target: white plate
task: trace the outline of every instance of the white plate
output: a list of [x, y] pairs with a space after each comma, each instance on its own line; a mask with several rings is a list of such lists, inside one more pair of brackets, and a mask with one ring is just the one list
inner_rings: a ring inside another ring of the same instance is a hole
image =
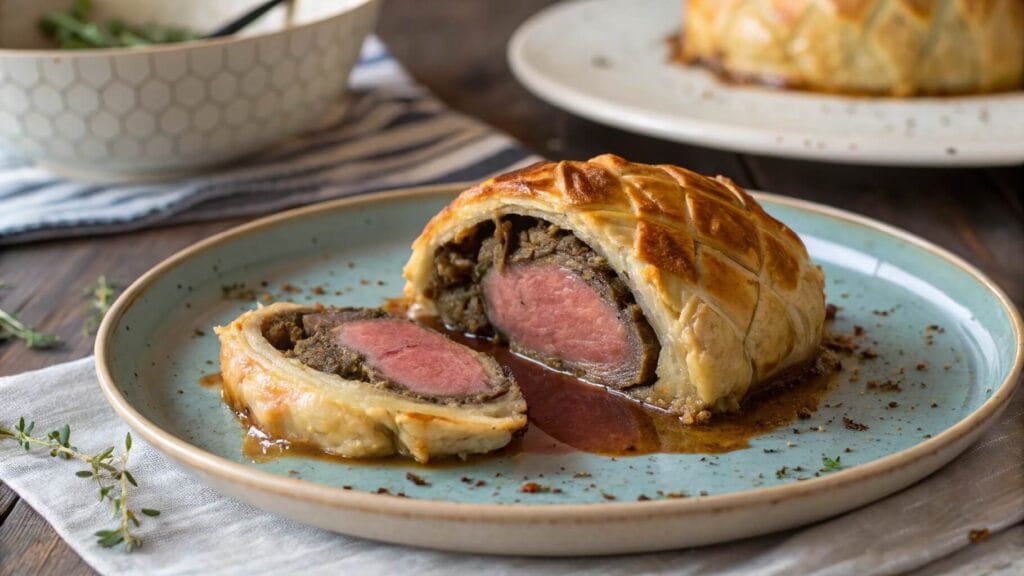
[[518, 29], [509, 43], [508, 55], [513, 72], [526, 87], [550, 103], [592, 120], [647, 135], [724, 149], [777, 156], [856, 163], [904, 165], [1004, 165], [1024, 162], [1024, 91], [984, 96], [902, 99], [848, 97], [725, 84], [703, 69], [687, 67], [670, 61], [668, 38], [680, 30], [680, 0], [580, 0], [552, 6], [533, 16]]

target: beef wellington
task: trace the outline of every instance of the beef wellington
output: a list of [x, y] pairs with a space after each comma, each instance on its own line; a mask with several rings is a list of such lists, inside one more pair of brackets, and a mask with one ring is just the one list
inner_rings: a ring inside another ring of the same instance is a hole
[[494, 178], [466, 190], [430, 221], [413, 245], [413, 254], [403, 270], [413, 317], [437, 316], [448, 328], [506, 342], [518, 353], [597, 384], [620, 390], [638, 399], [672, 411], [688, 423], [706, 421], [713, 413], [738, 409], [741, 399], [785, 370], [813, 362], [819, 352], [825, 315], [822, 271], [811, 262], [802, 241], [790, 229], [767, 214], [752, 197], [725, 177], [709, 178], [675, 166], [632, 163], [609, 154], [583, 162], [546, 162]]
[[704, 65], [730, 80], [833, 93], [901, 97], [987, 93], [1020, 89], [1024, 83], [1024, 0], [682, 0], [684, 14], [679, 47], [682, 61]]

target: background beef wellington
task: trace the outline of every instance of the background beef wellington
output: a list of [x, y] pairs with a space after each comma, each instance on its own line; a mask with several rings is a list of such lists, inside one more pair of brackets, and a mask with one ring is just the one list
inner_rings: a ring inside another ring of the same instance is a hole
[[438, 316], [449, 328], [508, 342], [515, 351], [592, 382], [620, 390], [681, 415], [687, 424], [707, 420], [713, 412], [735, 410], [744, 396], [786, 369], [813, 362], [819, 352], [825, 315], [822, 271], [812, 264], [799, 237], [765, 212], [752, 197], [726, 178], [708, 178], [678, 167], [637, 164], [609, 154], [583, 162], [542, 163], [488, 180], [464, 192], [430, 221], [413, 245], [413, 253], [404, 270], [412, 316]]
[[680, 56], [683, 61], [705, 65], [730, 80], [826, 92], [899, 97], [983, 93], [1020, 89], [1024, 83], [1024, 0], [683, 0], [684, 14], [680, 38]]
[[406, 319], [393, 317], [378, 309], [352, 308], [314, 308], [288, 303], [279, 303], [244, 313], [227, 326], [215, 328], [221, 343], [221, 366], [224, 400], [267, 434], [340, 456], [359, 458], [404, 454], [423, 462], [439, 456], [484, 453], [503, 447], [526, 423], [526, 405], [518, 387], [493, 359], [456, 343], [441, 334]]

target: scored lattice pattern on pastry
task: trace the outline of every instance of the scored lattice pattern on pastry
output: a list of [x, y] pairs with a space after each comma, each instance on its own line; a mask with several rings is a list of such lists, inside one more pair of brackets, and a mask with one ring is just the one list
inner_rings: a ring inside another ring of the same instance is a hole
[[735, 79], [827, 91], [899, 95], [985, 92], [1018, 88], [1024, 83], [1024, 0], [684, 0], [684, 18], [681, 45], [681, 58], [706, 64]]
[[663, 346], [656, 383], [648, 400], [687, 413], [734, 408], [747, 389], [789, 366], [808, 360], [818, 349], [824, 317], [823, 274], [810, 261], [801, 240], [788, 228], [767, 214], [753, 198], [725, 177], [709, 178], [678, 167], [632, 163], [609, 154], [583, 162], [542, 163], [491, 179], [463, 193], [429, 224], [413, 249], [420, 251], [470, 226], [496, 213], [529, 213], [568, 228], [608, 258], [610, 265], [630, 284]]

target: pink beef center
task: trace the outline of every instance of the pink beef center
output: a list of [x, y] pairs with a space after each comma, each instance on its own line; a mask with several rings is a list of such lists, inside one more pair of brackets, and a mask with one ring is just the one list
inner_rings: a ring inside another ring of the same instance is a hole
[[415, 393], [430, 396], [459, 397], [482, 393], [489, 391], [487, 374], [477, 358], [468, 350], [438, 334], [403, 320], [375, 320], [351, 321], [333, 329], [334, 340], [340, 345], [363, 355], [369, 365], [380, 371], [388, 379], [398, 383]]
[[534, 264], [508, 267], [501, 272], [493, 270], [484, 278], [483, 287], [488, 316], [493, 325], [520, 347], [575, 364], [615, 367], [626, 361], [630, 351], [628, 336], [615, 308], [604, 300], [579, 276], [556, 264]]

